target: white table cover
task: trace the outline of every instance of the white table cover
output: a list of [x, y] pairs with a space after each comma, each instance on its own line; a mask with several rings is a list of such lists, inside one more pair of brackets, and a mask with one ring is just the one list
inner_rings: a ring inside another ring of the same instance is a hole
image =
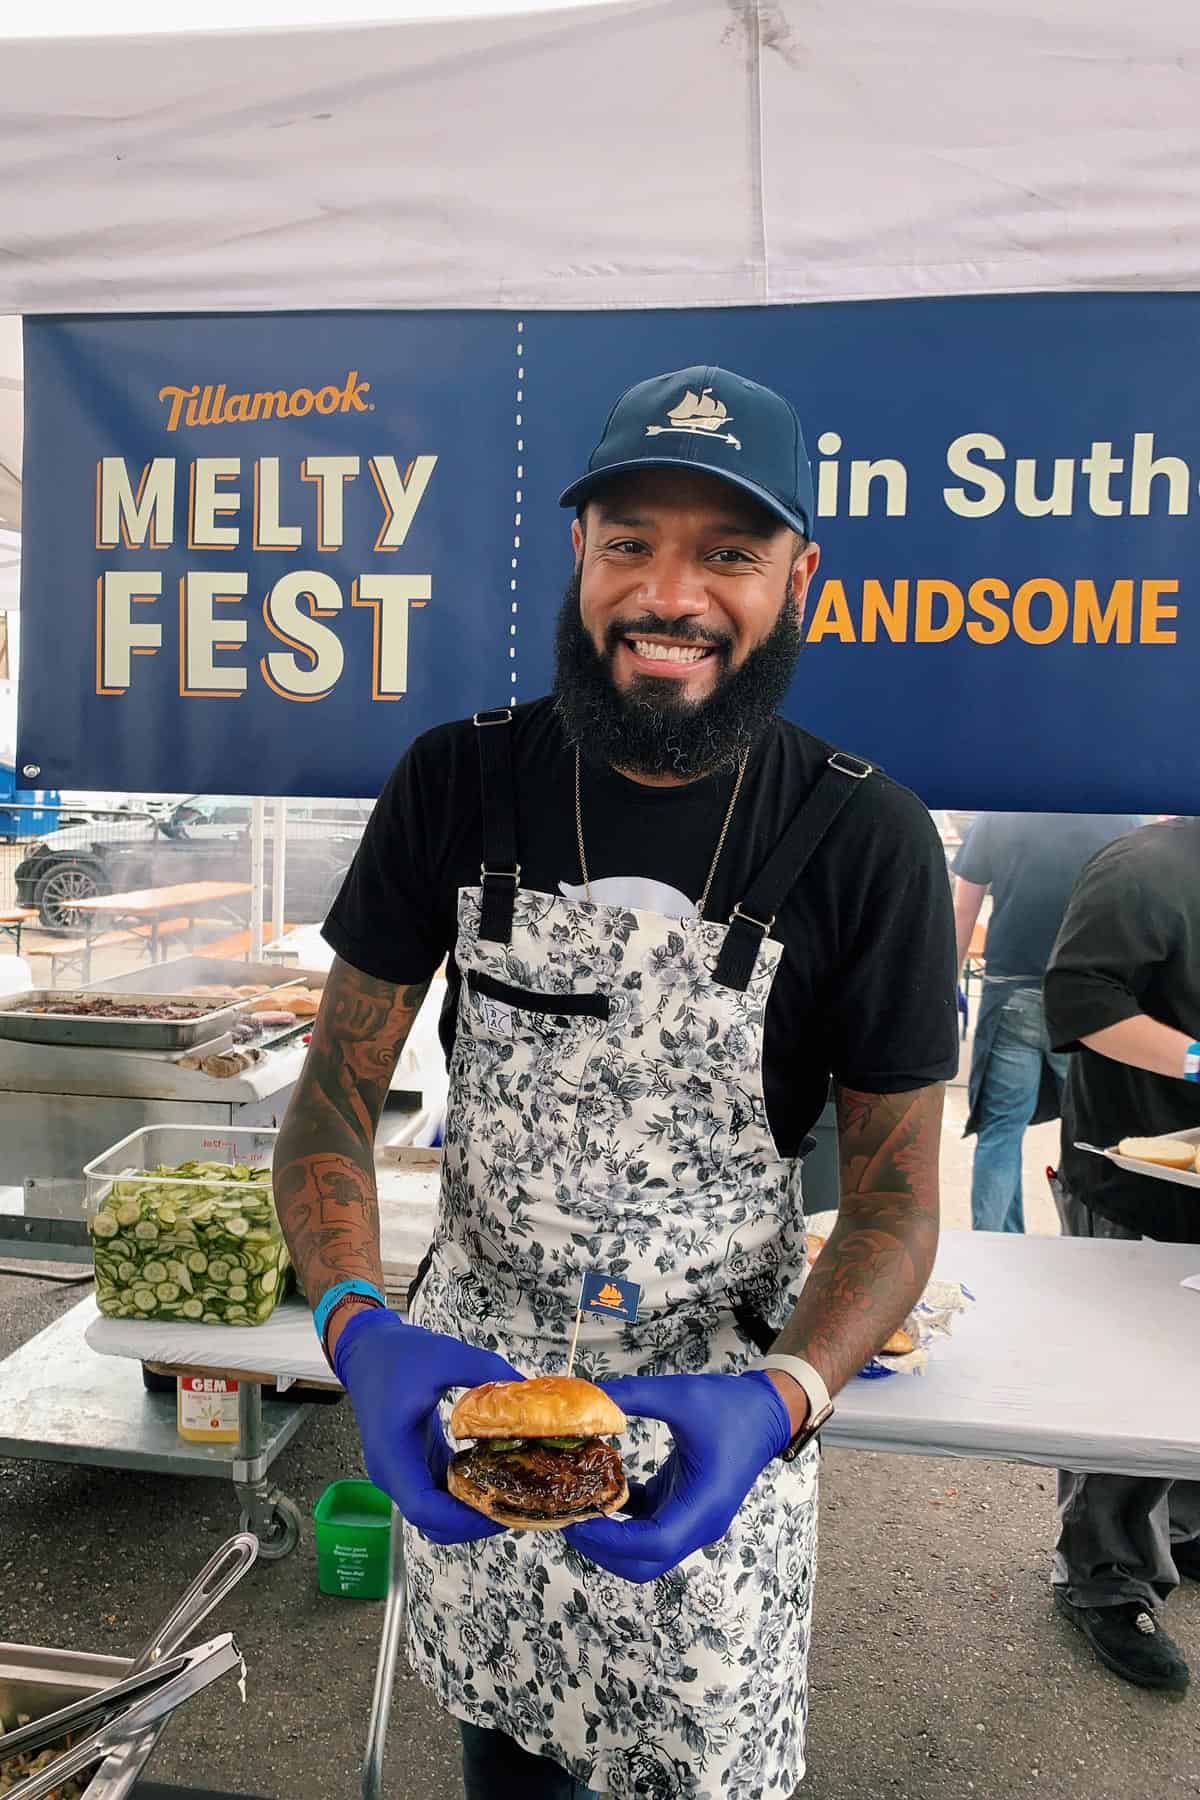
[[[1180, 1286], [1186, 1276], [1200, 1272], [1200, 1246], [947, 1231], [942, 1237], [936, 1274], [963, 1282], [975, 1296], [976, 1306], [956, 1320], [952, 1337], [936, 1342], [925, 1374], [849, 1382], [823, 1435], [827, 1446], [903, 1453], [991, 1458], [1076, 1469], [1200, 1479], [1200, 1293]], [[85, 1337], [96, 1352], [171, 1364], [273, 1373], [286, 1378], [331, 1379], [303, 1302], [291, 1299], [264, 1327], [244, 1328], [104, 1320], [97, 1314]]]

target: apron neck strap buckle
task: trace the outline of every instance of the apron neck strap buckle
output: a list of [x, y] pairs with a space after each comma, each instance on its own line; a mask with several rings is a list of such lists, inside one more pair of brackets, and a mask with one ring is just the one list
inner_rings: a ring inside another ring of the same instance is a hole
[[774, 914], [764, 921], [746, 912], [739, 903], [734, 906], [714, 970], [714, 978], [717, 983], [739, 992], [745, 992], [752, 976], [759, 950], [774, 922]]
[[511, 869], [492, 869], [484, 863], [481, 867], [481, 908], [479, 934], [481, 940], [503, 944], [511, 943], [516, 894], [520, 885], [521, 866], [518, 862]]

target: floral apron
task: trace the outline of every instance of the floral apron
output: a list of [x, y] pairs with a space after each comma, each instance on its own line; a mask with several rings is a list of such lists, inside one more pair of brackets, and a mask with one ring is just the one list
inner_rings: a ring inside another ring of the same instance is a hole
[[[438, 1224], [410, 1316], [419, 1324], [501, 1352], [525, 1375], [564, 1373], [582, 1275], [592, 1269], [639, 1282], [642, 1308], [634, 1325], [584, 1318], [575, 1369], [587, 1378], [741, 1369], [772, 1340], [793, 1308], [804, 1278], [800, 1159], [780, 1157], [767, 1124], [762, 1085], [763, 1015], [783, 947], [767, 937], [772, 912], [867, 767], [834, 760], [728, 926], [520, 889], [507, 724], [504, 714], [477, 716], [484, 784], [485, 858], [481, 887], [460, 890], [456, 957], [462, 974]], [[725, 1537], [645, 1587], [616, 1578], [576, 1554], [558, 1533], [506, 1533], [467, 1546], [437, 1547], [406, 1526], [409, 1660], [451, 1713], [502, 1732], [619, 1800], [786, 1800], [802, 1776], [816, 1532], [817, 1452], [815, 1443], [790, 1465], [774, 1460], [758, 1479]], [[645, 1481], [671, 1451], [667, 1426], [633, 1417], [620, 1446], [629, 1474]]]

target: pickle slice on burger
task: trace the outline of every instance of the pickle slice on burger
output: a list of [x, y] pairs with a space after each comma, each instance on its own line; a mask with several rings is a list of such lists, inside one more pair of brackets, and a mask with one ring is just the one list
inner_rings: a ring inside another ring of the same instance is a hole
[[626, 1430], [626, 1416], [600, 1388], [580, 1378], [554, 1376], [504, 1383], [488, 1383], [464, 1393], [453, 1410], [449, 1427], [455, 1439], [474, 1439], [472, 1446], [453, 1455], [446, 1478], [451, 1494], [498, 1523], [514, 1529], [553, 1530], [619, 1510], [629, 1496], [618, 1448], [604, 1440]]

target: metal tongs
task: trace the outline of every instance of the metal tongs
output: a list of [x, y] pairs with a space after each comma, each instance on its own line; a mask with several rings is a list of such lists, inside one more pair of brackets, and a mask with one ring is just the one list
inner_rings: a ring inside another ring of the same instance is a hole
[[[243, 1666], [241, 1653], [231, 1634], [227, 1633], [167, 1661], [150, 1674], [151, 1689], [102, 1723], [99, 1728], [9, 1791], [8, 1800], [43, 1800], [71, 1778], [170, 1716], [182, 1703], [231, 1670]], [[64, 1719], [94, 1717], [106, 1698], [102, 1693], [52, 1715], [56, 1735], [61, 1737]], [[0, 1749], [10, 1752], [12, 1737], [24, 1737], [19, 1749], [43, 1748], [47, 1739], [30, 1725], [0, 1741]], [[147, 1677], [134, 1678], [144, 1686]]]
[[162, 1660], [152, 1668], [119, 1681], [13, 1730], [0, 1738], [0, 1759], [23, 1755], [31, 1756], [79, 1731], [92, 1731], [101, 1726], [112, 1724], [121, 1716], [140, 1717], [139, 1706], [192, 1666], [185, 1654], [179, 1654]]
[[[123, 1680], [0, 1737], [0, 1760], [19, 1754], [34, 1754], [75, 1730], [98, 1726], [87, 1739], [55, 1759], [45, 1770], [10, 1790], [7, 1800], [34, 1800], [91, 1763], [108, 1759], [93, 1781], [113, 1800], [128, 1789], [177, 1706], [234, 1666], [244, 1666], [238, 1649], [229, 1633], [186, 1655], [176, 1655], [183, 1643], [252, 1566], [260, 1548], [254, 1534], [245, 1532], [234, 1535], [212, 1556], [136, 1656]], [[39, 1785], [47, 1774], [55, 1778], [46, 1785]]]

